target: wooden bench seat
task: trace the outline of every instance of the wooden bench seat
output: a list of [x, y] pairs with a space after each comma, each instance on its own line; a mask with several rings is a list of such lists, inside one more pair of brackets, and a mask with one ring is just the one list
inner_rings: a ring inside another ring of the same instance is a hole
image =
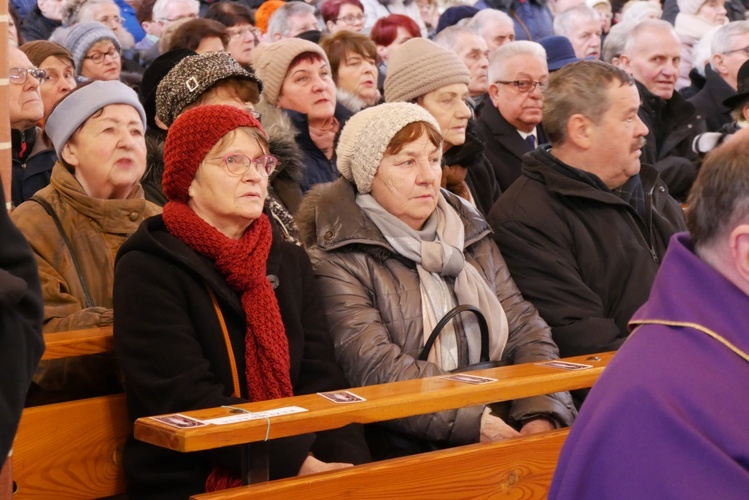
[[[295, 494], [308, 498], [385, 498], [398, 496], [412, 498], [544, 498], [567, 429], [498, 443], [474, 445], [375, 463], [338, 471], [257, 484], [240, 489], [196, 496], [201, 499], [228, 498], [293, 498]], [[17, 490], [13, 498], [66, 498], [87, 499], [118, 495], [126, 492], [121, 459], [122, 447], [132, 428], [127, 415], [124, 395], [117, 395], [35, 407], [24, 410], [14, 447], [14, 479]], [[272, 418], [269, 437], [273, 438], [339, 427], [352, 422], [367, 423], [476, 404], [591, 386], [611, 358], [613, 353], [599, 354], [600, 361], [587, 361], [587, 356], [569, 359], [595, 365], [594, 369], [569, 372], [531, 365], [519, 365], [475, 373], [500, 379], [496, 383], [474, 386], [438, 378], [425, 379], [351, 389], [368, 400], [354, 405], [336, 405], [316, 395], [240, 405], [252, 412], [295, 405], [307, 408], [307, 412]], [[181, 452], [263, 441], [269, 428], [265, 420], [193, 429], [176, 429], [142, 418], [136, 426], [136, 436]], [[112, 327], [46, 334], [47, 348], [43, 360], [112, 351]], [[199, 419], [228, 415], [227, 409], [217, 408], [185, 413]]]
[[562, 429], [546, 433], [511, 439], [503, 442], [471, 445], [363, 465], [337, 471], [279, 480], [190, 497], [195, 500], [223, 500], [246, 499], [258, 500], [319, 499], [333, 500], [382, 499], [433, 500], [504, 499], [546, 499], [561, 448], [570, 429]]

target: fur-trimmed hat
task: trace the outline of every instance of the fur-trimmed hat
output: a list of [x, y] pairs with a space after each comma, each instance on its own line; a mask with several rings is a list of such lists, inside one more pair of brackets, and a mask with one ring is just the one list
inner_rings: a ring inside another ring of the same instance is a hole
[[244, 69], [228, 52], [213, 52], [185, 57], [170, 70], [158, 86], [156, 93], [156, 116], [169, 127], [186, 106], [193, 103], [209, 88], [219, 81], [230, 78], [245, 80], [257, 86], [257, 95], [254, 95], [252, 100], [255, 104], [259, 99], [259, 94], [264, 88], [263, 82], [254, 74]]
[[283, 82], [292, 61], [301, 54], [311, 52], [319, 56], [329, 65], [328, 57], [320, 46], [312, 42], [298, 38], [284, 38], [268, 46], [263, 50], [255, 67], [257, 74], [263, 81], [265, 85], [264, 97], [270, 104], [275, 105], [278, 100]]
[[63, 44], [72, 54], [75, 67], [75, 77], [80, 76], [84, 59], [93, 45], [102, 40], [110, 40], [114, 45], [117, 51], [121, 51], [120, 43], [113, 31], [101, 23], [94, 21], [77, 24], [71, 28], [67, 35]]
[[422, 107], [411, 103], [400, 102], [383, 104], [362, 110], [349, 119], [341, 133], [336, 151], [337, 157], [337, 167], [343, 177], [355, 184], [359, 193], [366, 194], [370, 192], [373, 180], [388, 147], [394, 136], [408, 124], [416, 122], [426, 122], [439, 131], [440, 127], [432, 115]]
[[388, 62], [384, 90], [385, 102], [409, 102], [428, 93], [448, 85], [459, 83], [470, 84], [470, 71], [454, 52], [424, 38], [414, 38], [407, 41], [395, 50]]
[[201, 163], [207, 154], [224, 135], [240, 127], [258, 128], [265, 134], [260, 123], [252, 115], [232, 106], [220, 105], [206, 105], [196, 107], [181, 114], [169, 128], [164, 149], [164, 171], [162, 179], [163, 192], [169, 200], [187, 202], [189, 188]]

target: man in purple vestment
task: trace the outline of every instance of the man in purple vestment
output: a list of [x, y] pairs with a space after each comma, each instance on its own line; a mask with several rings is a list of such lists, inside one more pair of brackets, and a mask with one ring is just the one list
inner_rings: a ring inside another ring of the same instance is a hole
[[749, 277], [749, 130], [743, 130], [707, 157], [690, 194], [687, 221], [689, 232], [674, 236], [654, 282], [649, 300], [636, 312], [630, 323], [632, 333], [591, 391], [562, 450], [548, 499], [745, 499], [749, 497]]

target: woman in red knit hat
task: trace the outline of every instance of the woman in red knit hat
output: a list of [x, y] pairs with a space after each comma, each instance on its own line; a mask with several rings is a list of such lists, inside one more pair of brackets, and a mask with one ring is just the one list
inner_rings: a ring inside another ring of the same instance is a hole
[[[115, 279], [115, 351], [124, 375], [130, 418], [237, 404], [345, 388], [347, 383], [334, 361], [332, 346], [311, 265], [303, 249], [280, 240], [264, 210], [269, 177], [278, 162], [269, 152], [266, 135], [259, 122], [248, 113], [229, 106], [206, 105], [184, 112], [169, 129], [164, 152], [165, 168], [162, 184], [168, 201], [161, 216], [149, 219], [122, 248], [118, 256]], [[131, 439], [125, 445], [124, 458], [129, 494], [134, 498], [184, 498], [199, 492], [217, 490], [240, 484], [240, 451], [233, 447], [204, 453], [181, 454]], [[332, 469], [370, 460], [360, 427], [349, 426], [342, 429], [269, 441], [269, 470], [271, 479]]]

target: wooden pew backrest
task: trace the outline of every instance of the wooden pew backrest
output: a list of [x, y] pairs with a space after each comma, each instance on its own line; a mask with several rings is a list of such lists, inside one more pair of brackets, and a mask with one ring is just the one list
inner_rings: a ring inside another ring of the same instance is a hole
[[349, 500], [405, 498], [409, 500], [464, 500], [482, 498], [545, 499], [563, 443], [570, 429], [559, 430], [488, 444], [477, 444], [378, 462], [327, 473], [285, 479], [218, 492], [193, 496], [193, 500], [232, 500], [241, 499], [264, 500], [284, 500], [298, 498], [316, 498]]

